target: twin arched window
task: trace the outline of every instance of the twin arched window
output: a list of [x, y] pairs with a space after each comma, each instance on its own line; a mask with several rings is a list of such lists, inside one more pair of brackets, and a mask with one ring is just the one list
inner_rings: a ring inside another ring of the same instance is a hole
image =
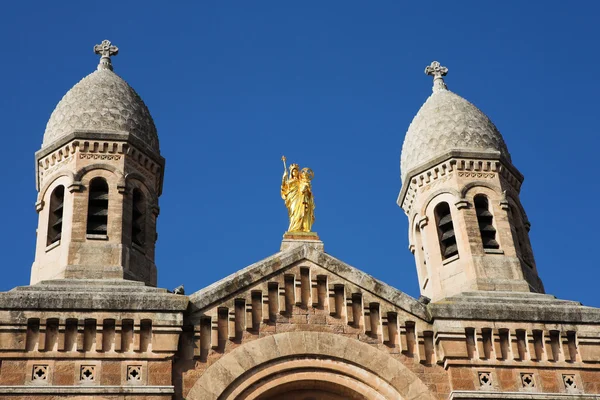
[[[457, 244], [450, 208], [447, 202], [441, 202], [434, 208], [442, 258], [444, 260], [458, 254]], [[499, 244], [496, 238], [496, 231], [493, 221], [493, 215], [490, 210], [488, 198], [483, 195], [475, 195], [474, 202], [478, 225], [484, 249], [499, 249]], [[518, 235], [521, 242], [521, 235]]]
[[47, 246], [60, 240], [62, 233], [63, 212], [64, 206], [64, 197], [65, 191], [64, 186], [60, 185], [54, 189], [50, 197], [50, 208], [48, 221], [47, 242]]
[[[91, 180], [89, 188], [87, 224], [86, 233], [89, 235], [107, 235], [108, 227], [108, 216], [109, 188], [107, 182], [104, 178], [98, 177]], [[50, 197], [50, 208], [48, 221], [47, 240], [47, 246], [60, 240], [62, 233], [63, 214], [65, 190], [64, 186], [60, 185], [55, 188]], [[131, 234], [132, 242], [143, 247], [145, 244], [145, 231], [146, 205], [143, 193], [138, 188], [133, 189], [132, 204], [132, 215]]]
[[499, 244], [496, 240], [496, 230], [493, 223], [493, 215], [489, 208], [489, 202], [486, 196], [482, 195], [475, 195], [474, 201], [478, 224], [484, 249], [499, 249]]
[[107, 235], [108, 217], [108, 198], [109, 190], [108, 185], [105, 179], [100, 177], [92, 179], [90, 183], [89, 192], [87, 226], [86, 234], [90, 235]]
[[445, 201], [437, 205], [434, 210], [440, 245], [440, 248], [443, 260], [447, 259], [458, 254], [458, 250], [454, 228], [449, 205]]

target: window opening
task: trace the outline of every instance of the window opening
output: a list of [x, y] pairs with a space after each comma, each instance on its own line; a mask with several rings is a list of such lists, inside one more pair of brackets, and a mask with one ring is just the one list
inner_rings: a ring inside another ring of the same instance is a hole
[[489, 203], [487, 197], [481, 195], [477, 195], [474, 200], [477, 217], [478, 222], [484, 249], [499, 249], [499, 244], [496, 240], [496, 230], [493, 224], [493, 215], [489, 209]]
[[437, 205], [435, 209], [441, 253], [442, 255], [442, 259], [446, 259], [458, 254], [458, 250], [452, 218], [448, 203], [443, 202]]
[[64, 200], [64, 186], [61, 185], [55, 188], [50, 197], [50, 205], [48, 226], [47, 239], [47, 245], [53, 244], [61, 239], [62, 231]]
[[101, 178], [96, 178], [91, 181], [89, 191], [88, 215], [87, 222], [87, 234], [96, 235], [107, 235], [108, 209], [108, 185], [105, 179]]

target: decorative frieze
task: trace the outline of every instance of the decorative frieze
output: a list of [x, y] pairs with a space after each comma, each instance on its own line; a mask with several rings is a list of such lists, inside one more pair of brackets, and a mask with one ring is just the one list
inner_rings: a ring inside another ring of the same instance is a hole
[[431, 190], [450, 179], [456, 174], [457, 178], [470, 179], [494, 179], [498, 177], [511, 186], [515, 191], [519, 191], [521, 183], [518, 177], [517, 177], [499, 161], [493, 161], [470, 159], [449, 159], [411, 178], [410, 183], [407, 189], [402, 202], [402, 207], [407, 215], [411, 212], [417, 193], [423, 193]]
[[40, 184], [41, 187], [45, 178], [50, 176], [59, 169], [71, 161], [76, 154], [79, 160], [95, 160], [109, 162], [114, 162], [121, 161], [123, 157], [127, 157], [134, 161], [140, 167], [139, 172], [148, 177], [158, 185], [161, 174], [161, 165], [156, 162], [150, 157], [130, 144], [125, 142], [99, 141], [81, 141], [75, 140], [45, 156], [38, 161], [38, 169]]

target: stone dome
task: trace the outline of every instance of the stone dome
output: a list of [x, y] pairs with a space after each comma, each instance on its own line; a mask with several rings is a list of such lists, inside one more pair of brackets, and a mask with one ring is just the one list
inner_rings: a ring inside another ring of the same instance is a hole
[[404, 140], [401, 156], [401, 174], [404, 182], [409, 171], [450, 150], [483, 151], [497, 151], [510, 161], [510, 155], [502, 135], [488, 117], [474, 105], [460, 96], [448, 90], [439, 75], [434, 82], [434, 91], [415, 116], [409, 127]]
[[159, 152], [159, 146], [157, 132], [153, 120], [147, 107], [135, 90], [109, 68], [100, 68], [84, 78], [66, 93], [53, 112], [47, 124], [44, 135], [42, 148], [77, 130], [108, 132], [112, 131], [127, 132], [141, 140], [154, 150]]

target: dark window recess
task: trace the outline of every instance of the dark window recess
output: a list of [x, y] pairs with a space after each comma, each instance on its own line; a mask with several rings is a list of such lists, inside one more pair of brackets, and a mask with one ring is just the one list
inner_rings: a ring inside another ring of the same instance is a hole
[[493, 216], [489, 209], [489, 204], [488, 200], [485, 196], [477, 195], [474, 200], [476, 213], [484, 249], [499, 249], [499, 244], [496, 240], [496, 230], [493, 225]]
[[64, 186], [57, 186], [52, 193], [50, 200], [50, 204], [47, 239], [47, 245], [57, 242], [61, 239], [62, 231], [64, 200]]
[[87, 234], [100, 235], [107, 235], [108, 209], [108, 183], [102, 178], [96, 178], [91, 181], [89, 191], [88, 215], [87, 220]]
[[437, 205], [435, 209], [441, 253], [442, 253], [442, 259], [446, 259], [458, 254], [458, 249], [449, 205], [445, 202]]
[[132, 233], [131, 231], [132, 242], [140, 246], [144, 246], [145, 242], [145, 203], [144, 198], [142, 192], [138, 189], [134, 189], [133, 192], [132, 222]]

